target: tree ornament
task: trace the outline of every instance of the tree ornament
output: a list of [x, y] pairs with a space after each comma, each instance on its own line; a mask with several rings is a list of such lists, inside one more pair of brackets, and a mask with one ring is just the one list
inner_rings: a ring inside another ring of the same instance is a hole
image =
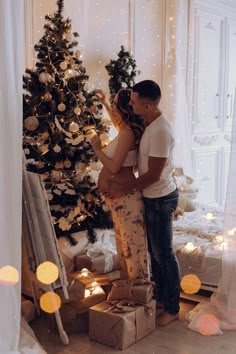
[[55, 165], [55, 169], [63, 169], [64, 168], [64, 164], [63, 161], [57, 161]]
[[66, 61], [64, 61], [60, 63], [60, 67], [62, 70], [66, 70], [68, 66], [68, 65]]
[[52, 81], [52, 77], [49, 73], [45, 72], [43, 72], [39, 74], [39, 80], [40, 82], [45, 84], [50, 82]]
[[77, 106], [74, 110], [74, 113], [78, 115], [81, 113], [81, 109], [78, 107]]
[[75, 51], [75, 56], [78, 58], [80, 58], [81, 54], [82, 53], [78, 50]]
[[89, 193], [85, 195], [85, 200], [89, 203], [93, 202], [94, 198], [94, 196], [90, 193]]
[[64, 167], [66, 168], [70, 168], [72, 164], [70, 160], [68, 159], [67, 158], [64, 162]]
[[45, 154], [49, 151], [48, 146], [49, 145], [42, 145], [38, 147], [39, 152], [43, 155]]
[[47, 141], [49, 138], [50, 137], [49, 132], [46, 131], [42, 133], [40, 137], [41, 137], [42, 140]]
[[64, 103], [60, 103], [57, 107], [58, 111], [63, 112], [66, 110], [66, 105]]
[[73, 133], [77, 132], [79, 129], [79, 125], [75, 122], [71, 122], [69, 126], [69, 131]]
[[50, 172], [50, 177], [51, 181], [56, 182], [60, 182], [62, 178], [62, 173], [61, 171], [53, 170], [51, 171]]
[[29, 131], [34, 131], [38, 128], [39, 124], [39, 123], [38, 119], [34, 116], [29, 116], [31, 117], [27, 117], [24, 121], [24, 125], [25, 129], [27, 129]]
[[58, 153], [61, 152], [61, 147], [57, 144], [56, 144], [53, 149], [54, 151], [54, 152]]
[[97, 112], [97, 108], [96, 105], [92, 105], [90, 108], [90, 110], [92, 113], [96, 113]]
[[46, 92], [43, 97], [46, 102], [48, 102], [52, 100], [52, 95], [48, 92]]
[[67, 69], [65, 72], [65, 78], [68, 79], [75, 77], [74, 76], [74, 70], [72, 69]]
[[42, 161], [38, 161], [40, 162], [37, 162], [36, 166], [39, 170], [40, 169], [44, 168], [44, 163]]

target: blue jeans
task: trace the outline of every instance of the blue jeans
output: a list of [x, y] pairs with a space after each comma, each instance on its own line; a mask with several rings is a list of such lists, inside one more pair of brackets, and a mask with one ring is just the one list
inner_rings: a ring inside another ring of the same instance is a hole
[[176, 189], [175, 191], [163, 197], [157, 198], [148, 198], [144, 197], [145, 214], [146, 228], [147, 226], [148, 246], [151, 260], [152, 270], [152, 276], [156, 286], [156, 300], [159, 302], [164, 304], [164, 310], [173, 316], [179, 312], [180, 284], [180, 280], [179, 267], [172, 246], [172, 239], [173, 235], [172, 226], [172, 220], [173, 212], [176, 210], [178, 201], [178, 190]]

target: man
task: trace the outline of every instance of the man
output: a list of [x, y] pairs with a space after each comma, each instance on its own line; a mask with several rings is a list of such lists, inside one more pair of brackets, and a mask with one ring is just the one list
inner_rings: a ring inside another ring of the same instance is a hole
[[140, 142], [138, 164], [139, 177], [136, 179], [135, 183], [123, 185], [112, 184], [112, 189], [111, 196], [116, 197], [122, 194], [138, 190], [142, 190], [145, 208], [145, 216], [147, 231], [149, 250], [151, 258], [152, 270], [152, 275], [156, 285], [156, 295], [157, 303], [159, 307], [163, 306], [164, 310], [158, 320], [158, 325], [165, 325], [179, 318], [179, 306], [180, 284], [179, 267], [172, 246], [172, 216], [177, 206], [178, 200], [178, 192], [172, 176], [173, 166], [173, 158], [174, 136], [171, 124], [162, 113], [159, 107], [161, 96], [161, 90], [157, 83], [151, 80], [144, 80], [134, 85], [132, 91], [130, 104], [133, 108], [134, 113], [143, 117], [147, 124], [147, 126]]

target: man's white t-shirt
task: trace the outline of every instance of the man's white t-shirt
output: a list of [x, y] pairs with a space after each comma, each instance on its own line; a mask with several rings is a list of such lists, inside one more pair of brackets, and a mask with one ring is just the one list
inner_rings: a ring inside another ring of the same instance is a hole
[[173, 162], [173, 151], [175, 142], [173, 129], [171, 124], [166, 117], [162, 114], [149, 125], [146, 128], [141, 139], [139, 148], [138, 163], [138, 170], [140, 176], [148, 171], [148, 161], [149, 157], [153, 157], [168, 158], [167, 162], [162, 172], [160, 179], [156, 182], [143, 189], [143, 196], [150, 198], [156, 198], [160, 197], [165, 196], [172, 192], [176, 189], [176, 185], [172, 176], [172, 172], [174, 167]]

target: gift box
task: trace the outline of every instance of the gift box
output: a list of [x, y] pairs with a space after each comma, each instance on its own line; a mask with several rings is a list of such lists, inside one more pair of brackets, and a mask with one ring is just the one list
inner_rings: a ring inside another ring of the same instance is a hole
[[[93, 292], [91, 291], [89, 296], [86, 291], [86, 297], [83, 298], [76, 301], [72, 301], [65, 303], [63, 303], [60, 309], [60, 314], [65, 331], [70, 334], [75, 333], [88, 332], [89, 326], [89, 308], [104, 301], [106, 299], [106, 295], [101, 287], [97, 287]], [[53, 315], [50, 320], [52, 324], [53, 328], [57, 329], [55, 318]]]
[[139, 340], [155, 329], [156, 300], [151, 300], [149, 304], [144, 306], [142, 305], [135, 305], [135, 302], [130, 303], [122, 301], [115, 305], [106, 301], [92, 307], [89, 311], [89, 335], [90, 339], [95, 340], [99, 342], [122, 350]]
[[139, 279], [138, 279], [134, 281], [124, 280], [117, 280], [112, 283], [113, 284], [110, 292], [109, 292], [107, 300], [111, 301], [112, 300], [116, 300], [129, 299], [134, 301], [140, 304], [148, 304], [153, 297], [154, 296], [154, 292], [153, 283], [147, 280]]
[[95, 271], [97, 275], [98, 274], [103, 274], [116, 270], [120, 269], [119, 261], [118, 256], [117, 254], [109, 254], [105, 255], [100, 255], [95, 258], [92, 258], [87, 255], [81, 255], [75, 256], [74, 260], [75, 264], [75, 270], [79, 271], [84, 268], [86, 268], [90, 270], [91, 271]]
[[61, 297], [62, 303], [67, 303], [72, 301], [76, 301], [80, 299], [83, 299], [85, 295], [85, 284], [71, 274], [70, 274], [68, 275], [67, 276], [68, 284], [67, 289], [69, 297], [69, 299], [65, 299], [63, 289], [61, 288], [55, 290], [56, 293]]

